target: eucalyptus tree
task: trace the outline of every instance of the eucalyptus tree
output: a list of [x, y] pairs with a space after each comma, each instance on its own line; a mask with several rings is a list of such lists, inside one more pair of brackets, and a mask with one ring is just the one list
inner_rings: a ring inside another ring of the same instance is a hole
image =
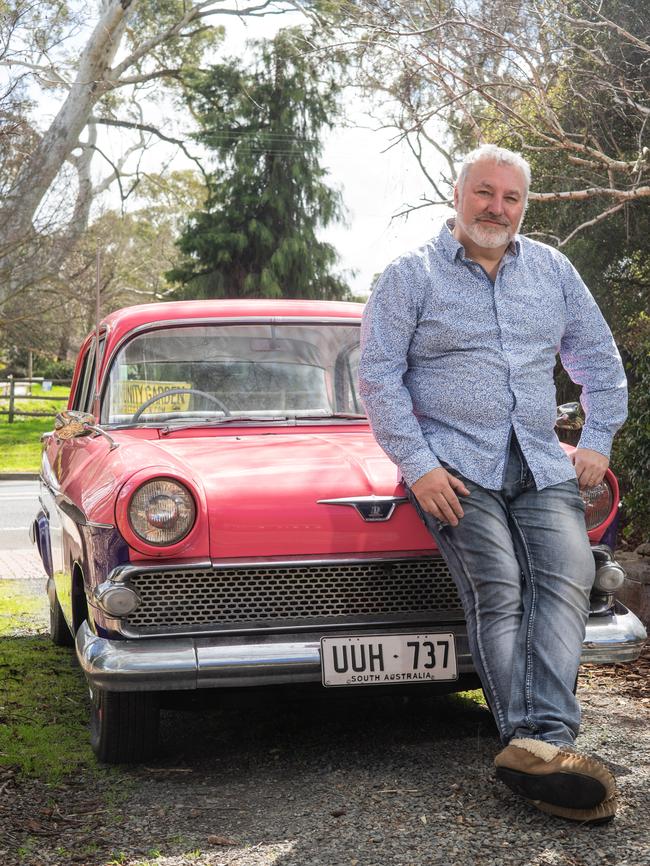
[[[233, 16], [259, 16], [301, 7], [297, 0], [103, 0], [88, 4], [71, 0], [4, 0], [0, 5], [0, 66], [4, 71], [0, 89], [0, 304], [0, 325], [9, 305], [23, 290], [58, 278], [61, 266], [87, 227], [92, 203], [100, 193], [117, 184], [125, 198], [139, 178], [137, 157], [158, 138], [184, 146], [182, 138], [149, 119], [146, 106], [160, 97], [164, 86], [174, 86], [186, 66], [197, 64], [205, 51], [215, 46], [223, 36], [221, 23]], [[111, 127], [127, 138], [116, 159], [105, 148], [99, 129]], [[158, 109], [158, 118], [171, 112]]]

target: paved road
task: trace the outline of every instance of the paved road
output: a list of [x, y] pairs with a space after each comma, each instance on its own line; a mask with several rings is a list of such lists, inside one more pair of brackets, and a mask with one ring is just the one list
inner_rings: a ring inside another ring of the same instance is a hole
[[29, 538], [29, 526], [38, 509], [38, 499], [39, 483], [35, 481], [15, 480], [17, 481], [1, 480], [0, 485], [0, 579], [35, 579], [43, 577], [43, 570], [36, 550]]
[[0, 481], [0, 549], [6, 550], [15, 549], [26, 549], [32, 546], [28, 534], [29, 526], [35, 515], [38, 507], [38, 497], [39, 485], [38, 481], [17, 481]]

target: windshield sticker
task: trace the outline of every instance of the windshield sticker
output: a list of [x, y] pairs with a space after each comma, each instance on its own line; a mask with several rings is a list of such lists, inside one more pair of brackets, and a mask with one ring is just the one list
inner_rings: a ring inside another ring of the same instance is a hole
[[158, 381], [154, 382], [141, 380], [129, 380], [116, 383], [118, 387], [117, 399], [122, 413], [134, 413], [147, 401], [157, 395], [161, 395], [159, 399], [152, 403], [151, 412], [168, 412], [185, 411], [189, 409], [191, 394], [187, 393], [164, 393], [176, 389], [190, 389], [192, 385], [186, 382], [164, 382]]

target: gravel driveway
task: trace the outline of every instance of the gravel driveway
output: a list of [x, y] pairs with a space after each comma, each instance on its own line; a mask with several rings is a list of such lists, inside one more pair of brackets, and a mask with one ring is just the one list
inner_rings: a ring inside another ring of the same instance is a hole
[[593, 866], [597, 863], [636, 866], [650, 862], [647, 822], [650, 811], [650, 714], [647, 693], [631, 680], [592, 669], [584, 675], [579, 693], [586, 714], [580, 745], [608, 762], [618, 779], [622, 803], [615, 822], [599, 827], [585, 827], [547, 817], [525, 805], [494, 779], [492, 759], [499, 746], [488, 712], [474, 702], [420, 695], [410, 699], [395, 695], [286, 692], [271, 701], [267, 695], [235, 695], [219, 707], [164, 712], [162, 756], [154, 763], [132, 769], [105, 770], [103, 784], [78, 778], [54, 789], [6, 776], [0, 783], [4, 805], [4, 864], [53, 864], [189, 866], [195, 864], [251, 866], [427, 866], [431, 864]]
[[[370, 689], [360, 693], [317, 689], [235, 693], [223, 696], [217, 706], [163, 712], [162, 753], [154, 763], [133, 768], [107, 768], [54, 787], [27, 781], [0, 767], [0, 866], [144, 866], [271, 866], [506, 866], [601, 866], [643, 866], [650, 863], [650, 651], [632, 666], [582, 668], [579, 695], [584, 711], [584, 727], [577, 745], [605, 760], [618, 778], [621, 806], [615, 822], [595, 828], [547, 817], [524, 804], [494, 778], [492, 760], [499, 747], [490, 714], [473, 700], [429, 697], [425, 686], [415, 686], [409, 696]], [[29, 591], [42, 593], [42, 577], [29, 572], [30, 557], [13, 553]]]

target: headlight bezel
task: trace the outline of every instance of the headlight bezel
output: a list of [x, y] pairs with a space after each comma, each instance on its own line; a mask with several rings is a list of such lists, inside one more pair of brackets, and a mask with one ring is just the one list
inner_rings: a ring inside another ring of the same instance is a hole
[[[209, 540], [206, 521], [207, 503], [204, 490], [193, 478], [167, 467], [148, 467], [133, 473], [121, 486], [115, 502], [115, 518], [117, 530], [137, 558], [145, 557], [154, 560], [182, 555], [204, 558], [209, 551]], [[194, 506], [194, 522], [185, 534], [172, 543], [158, 543], [146, 540], [134, 530], [130, 517], [130, 506], [133, 498], [139, 490], [149, 483], [162, 480], [169, 481], [183, 487], [193, 500]]]
[[[196, 523], [197, 513], [197, 505], [190, 488], [177, 479], [166, 476], [156, 476], [141, 483], [130, 496], [126, 511], [129, 528], [141, 543], [158, 548], [167, 548], [181, 543], [191, 532]], [[148, 536], [139, 531], [135, 521], [133, 511], [136, 506], [136, 501], [139, 496], [144, 496], [145, 489], [156, 485], [160, 487], [167, 485], [167, 492], [160, 490], [151, 493], [150, 498], [144, 502], [140, 509], [145, 508], [155, 499], [165, 497], [170, 500], [178, 502], [181, 497], [186, 497], [184, 504], [190, 514], [189, 522], [185, 521], [183, 529], [171, 538], [156, 539], [152, 533]], [[176, 496], [171, 492], [175, 490]]]

